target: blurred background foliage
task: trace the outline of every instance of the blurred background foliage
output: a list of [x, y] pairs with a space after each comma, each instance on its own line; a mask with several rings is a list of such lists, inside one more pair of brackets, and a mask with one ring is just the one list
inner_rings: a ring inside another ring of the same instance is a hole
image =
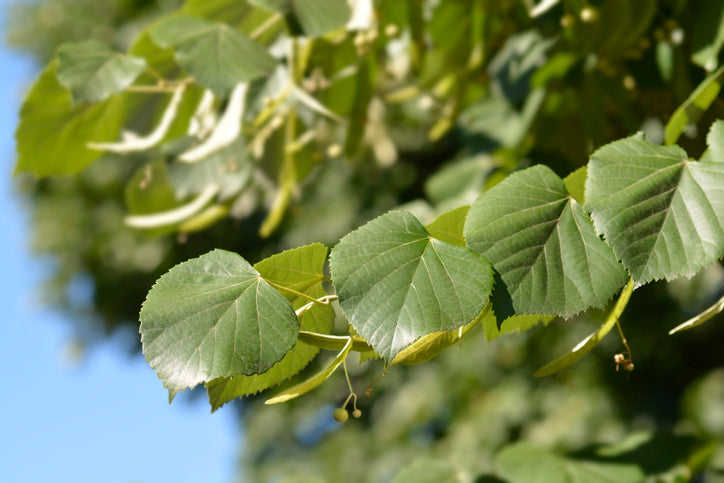
[[[586, 164], [589, 154], [601, 145], [642, 130], [651, 142], [662, 143], [668, 118], [706, 76], [720, 65], [724, 40], [724, 3], [717, 0], [578, 0], [544, 1], [547, 10], [529, 0], [376, 0], [376, 25], [367, 31], [317, 39], [304, 78], [307, 87], [325, 81], [314, 68], [334, 73], [359, 56], [368, 71], [368, 85], [359, 77], [320, 88], [317, 98], [335, 112], [358, 122], [358, 150], [346, 138], [343, 157], [329, 147], [342, 142], [320, 126], [310, 153], [309, 173], [296, 189], [279, 227], [266, 237], [258, 235], [270, 207], [253, 199], [202, 231], [147, 233], [127, 227], [122, 219], [134, 205], [128, 187], [138, 183], [138, 169], [149, 161], [148, 156], [105, 157], [73, 177], [16, 178], [32, 224], [34, 252], [49, 261], [49, 277], [43, 291], [46, 302], [71, 315], [76, 341], [89, 347], [100, 338], [137, 329], [139, 308], [152, 283], [173, 265], [218, 247], [236, 251], [253, 263], [270, 254], [318, 240], [332, 247], [345, 233], [391, 208], [406, 207], [426, 222], [445, 210], [467, 203], [516, 169], [542, 162], [563, 176]], [[621, 454], [649, 458], [647, 473], [655, 481], [686, 481], [696, 473], [700, 481], [724, 481], [724, 447], [711, 444], [724, 438], [724, 323], [714, 322], [674, 337], [666, 332], [724, 294], [724, 268], [716, 264], [691, 279], [652, 283], [637, 290], [621, 321], [634, 356], [635, 369], [630, 375], [616, 370], [612, 355], [622, 350], [621, 340], [612, 334], [581, 362], [554, 377], [533, 379], [532, 372], [588, 335], [605, 316], [598, 310], [487, 343], [479, 329], [431, 362], [413, 367], [395, 367], [360, 401], [363, 417], [337, 426], [330, 414], [348, 395], [341, 373], [303, 399], [267, 408], [253, 396], [223, 409], [238, 411], [245, 438], [239, 459], [243, 481], [276, 481], [289, 475], [306, 475], [289, 481], [389, 481], [405, 466], [423, 457], [441, 461], [439, 468], [417, 463], [399, 481], [438, 471], [455, 481], [486, 473], [521, 482], [496, 455], [511, 442], [525, 441], [564, 455]], [[45, 65], [62, 42], [95, 38], [126, 51], [148, 22], [183, 5], [181, 0], [41, 0], [12, 7], [5, 40]], [[724, 103], [720, 96], [697, 121], [689, 124], [679, 143], [695, 158], [704, 151], [706, 130], [714, 119], [724, 118]], [[348, 364], [355, 388], [360, 392], [383, 373], [379, 362]], [[600, 446], [629, 441], [626, 449]], [[321, 366], [319, 360], [305, 371], [307, 375]]]

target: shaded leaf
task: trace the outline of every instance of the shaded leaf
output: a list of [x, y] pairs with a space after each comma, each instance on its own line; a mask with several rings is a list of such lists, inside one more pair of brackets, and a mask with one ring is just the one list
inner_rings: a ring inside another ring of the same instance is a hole
[[495, 315], [501, 320], [516, 314], [552, 314], [570, 316], [593, 306], [601, 307], [619, 290], [626, 280], [625, 272], [610, 248], [596, 235], [590, 218], [581, 205], [569, 196], [561, 179], [546, 166], [539, 165], [513, 174], [478, 198], [469, 211], [465, 227], [465, 237], [469, 246], [489, 260], [496, 271], [496, 283], [493, 298]]
[[61, 85], [56, 76], [57, 63], [53, 62], [43, 72], [30, 89], [21, 107], [19, 123], [15, 134], [18, 157], [15, 172], [29, 171], [38, 176], [67, 174], [79, 171], [97, 159], [102, 152], [87, 149], [86, 144], [93, 141], [111, 141], [117, 137], [123, 120], [124, 109], [119, 99], [113, 98], [97, 104], [83, 104], [72, 106], [71, 92]]
[[344, 237], [332, 252], [330, 263], [333, 279], [342, 309], [354, 328], [387, 362], [391, 362], [398, 353], [416, 340], [428, 334], [456, 329], [465, 325], [476, 318], [488, 300], [492, 285], [492, 272], [486, 260], [467, 248], [451, 245], [432, 238], [419, 221], [408, 212], [393, 211], [378, 218]]
[[318, 36], [339, 28], [345, 25], [350, 18], [351, 12], [347, 0], [249, 0], [251, 4], [286, 15], [292, 29], [298, 25], [306, 36]]
[[177, 265], [159, 279], [149, 292], [140, 314], [143, 351], [147, 360], [169, 391], [170, 401], [180, 391], [217, 378], [241, 374], [250, 375], [264, 373], [285, 355], [295, 344], [299, 325], [291, 304], [276, 290], [269, 285], [254, 268], [239, 255], [222, 250], [214, 250], [202, 256]]
[[178, 14], [160, 19], [151, 30], [152, 39], [163, 47], [172, 47], [176, 49], [176, 59], [198, 83], [214, 91], [216, 95], [222, 98], [226, 97], [237, 84], [271, 73], [276, 66], [276, 61], [265, 49], [242, 32], [223, 23], [216, 23], [188, 15]]
[[573, 348], [570, 352], [547, 364], [534, 373], [534, 377], [541, 377], [551, 375], [569, 366], [574, 363], [595, 347], [610, 331], [618, 321], [630, 298], [633, 288], [633, 282], [631, 279], [620, 296], [611, 312], [607, 317], [605, 321], [597, 331], [591, 334]]
[[122, 91], [133, 82], [144, 69], [146, 64], [143, 58], [126, 55], [115, 51], [105, 43], [93, 40], [83, 42], [66, 44], [59, 48], [57, 53], [58, 63], [57, 77], [61, 83], [71, 91], [74, 102], [92, 102], [104, 100], [111, 95]]
[[[285, 251], [258, 262], [254, 267], [265, 279], [315, 298], [319, 298], [326, 295], [321, 283], [324, 279], [323, 269], [328, 249], [320, 243], [310, 245]], [[317, 347], [298, 341], [288, 353], [265, 373], [257, 375], [237, 375], [226, 378], [216, 379], [206, 384], [210, 404], [213, 412], [230, 400], [259, 392], [287, 380], [306, 367], [319, 351]], [[325, 306], [316, 304], [299, 317], [300, 330], [323, 334], [327, 334], [333, 329], [334, 311], [329, 305]], [[308, 303], [307, 299], [288, 293], [283, 293], [296, 310]]]
[[613, 461], [590, 461], [568, 458], [524, 442], [510, 445], [504, 448], [496, 457], [496, 463], [500, 474], [510, 483], [527, 483], [533, 481], [544, 481], [548, 483], [560, 483], [607, 482], [614, 483], [639, 482], [644, 480], [644, 473], [636, 464]]
[[459, 329], [443, 332], [436, 332], [423, 337], [401, 351], [393, 360], [389, 365], [413, 365], [428, 361], [434, 358], [444, 350], [458, 342], [480, 322], [480, 318], [477, 318]]
[[591, 155], [586, 186], [586, 207], [590, 210], [598, 232], [602, 233], [633, 277], [637, 286], [653, 280], [665, 278], [670, 280], [682, 275], [691, 275], [724, 256], [724, 164], [710, 161], [695, 162], [688, 160], [685, 152], [679, 146], [658, 146], [648, 142], [640, 134], [609, 144], [599, 149]]
[[447, 461], [440, 461], [427, 458], [415, 460], [407, 466], [395, 476], [391, 483], [406, 483], [410, 482], [423, 483], [461, 483], [466, 481], [458, 471]]

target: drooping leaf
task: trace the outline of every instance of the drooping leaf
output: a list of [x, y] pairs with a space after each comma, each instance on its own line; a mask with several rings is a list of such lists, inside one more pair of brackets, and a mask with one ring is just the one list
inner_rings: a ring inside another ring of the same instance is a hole
[[399, 472], [392, 481], [392, 483], [406, 483], [410, 482], [423, 483], [461, 483], [465, 481], [460, 472], [455, 469], [449, 462], [425, 458], [414, 461]]
[[306, 36], [312, 37], [321, 35], [344, 26], [351, 16], [351, 10], [346, 0], [250, 0], [251, 4], [286, 15], [292, 31], [297, 25]]
[[[323, 245], [316, 243], [276, 254], [255, 264], [254, 268], [266, 279], [274, 283], [303, 293], [313, 298], [319, 298], [326, 295], [321, 283], [324, 279], [323, 270], [327, 255], [327, 248]], [[317, 347], [298, 341], [288, 353], [265, 373], [257, 375], [239, 375], [216, 379], [206, 384], [210, 403], [213, 412], [227, 402], [243, 396], [254, 394], [287, 380], [306, 367], [319, 351]], [[299, 317], [300, 330], [323, 334], [327, 334], [333, 329], [334, 313], [332, 307], [315, 304]], [[308, 303], [307, 299], [288, 293], [283, 293], [296, 310]]]
[[434, 358], [447, 348], [458, 342], [480, 322], [480, 318], [477, 318], [459, 329], [443, 332], [436, 332], [423, 337], [401, 351], [393, 360], [389, 365], [413, 365], [428, 361]]
[[712, 71], [718, 67], [718, 55], [724, 45], [724, 4], [718, 0], [704, 0], [698, 6], [698, 12], [696, 26], [693, 30], [693, 50], [692, 59], [695, 63], [709, 71]]
[[67, 174], [79, 171], [98, 158], [102, 152], [87, 149], [86, 144], [93, 141], [111, 141], [117, 137], [123, 120], [123, 108], [119, 99], [113, 98], [97, 104], [82, 104], [73, 106], [70, 91], [61, 85], [56, 76], [57, 63], [53, 62], [43, 72], [30, 89], [21, 107], [19, 124], [15, 134], [18, 154], [16, 172], [30, 171], [38, 176]]
[[682, 275], [690, 275], [724, 256], [724, 163], [708, 161], [696, 162], [688, 160], [686, 154], [679, 146], [658, 146], [648, 142], [640, 134], [605, 145], [592, 154], [586, 188], [586, 206], [591, 212], [597, 231], [602, 234], [631, 274], [637, 285], [664, 278], [670, 280]]
[[295, 344], [299, 325], [294, 311], [288, 300], [268, 284], [254, 268], [239, 255], [222, 250], [214, 250], [202, 256], [177, 265], [159, 279], [149, 292], [140, 314], [143, 351], [147, 361], [169, 391], [170, 401], [180, 391], [217, 378], [241, 374], [250, 375], [264, 373], [283, 357]]
[[551, 375], [571, 365], [593, 349], [610, 331], [618, 321], [630, 298], [633, 288], [633, 282], [631, 279], [622, 292], [614, 307], [607, 317], [605, 321], [598, 330], [591, 334], [573, 348], [570, 352], [547, 364], [534, 373], [534, 377], [541, 377]]
[[466, 205], [451, 210], [440, 215], [431, 223], [425, 226], [426, 229], [431, 236], [439, 240], [458, 246], [466, 246], [463, 232], [466, 216], [470, 207]]
[[608, 246], [595, 233], [591, 219], [581, 205], [568, 194], [562, 180], [548, 167], [539, 165], [514, 174], [479, 197], [469, 211], [465, 227], [465, 237], [469, 246], [489, 260], [496, 271], [496, 283], [493, 297], [495, 314], [501, 321], [511, 315], [530, 314], [551, 314], [570, 316], [593, 306], [601, 307], [622, 287], [626, 279], [625, 271]]
[[61, 83], [71, 91], [74, 102], [94, 102], [107, 99], [110, 95], [120, 92], [133, 82], [144, 69], [146, 64], [143, 58], [126, 55], [115, 51], [105, 43], [93, 40], [83, 42], [66, 44], [59, 48], [57, 53], [58, 63], [57, 77]]
[[398, 353], [418, 339], [432, 333], [458, 329], [476, 318], [488, 300], [492, 285], [492, 272], [487, 261], [471, 250], [433, 239], [418, 220], [408, 212], [393, 211], [374, 220], [344, 237], [331, 253], [330, 265], [333, 279], [342, 309], [356, 331], [389, 363]]
[[629, 462], [609, 461], [581, 460], [566, 457], [524, 442], [510, 445], [504, 448], [496, 457], [496, 462], [500, 476], [510, 483], [525, 483], [533, 481], [543, 481], [553, 483], [586, 483], [590, 482], [611, 483], [631, 483], [644, 481], [644, 473], [638, 465]]
[[689, 124], [697, 122], [717, 97], [721, 89], [722, 77], [724, 74], [724, 65], [701, 82], [698, 86], [672, 115], [665, 127], [665, 144], [674, 144]]
[[715, 303], [715, 304], [693, 317], [669, 331], [669, 335], [672, 335], [676, 333], [696, 327], [704, 323], [720, 313], [724, 310], [724, 296]]
[[352, 348], [352, 339], [350, 338], [340, 353], [333, 359], [331, 363], [320, 372], [298, 384], [297, 384], [266, 400], [265, 404], [269, 405], [281, 403], [294, 399], [312, 390], [320, 385], [330, 377], [338, 367], [342, 364]]
[[532, 328], [541, 323], [545, 326], [555, 317], [551, 315], [516, 315], [508, 317], [499, 323], [492, 309], [492, 304], [488, 304], [481, 314], [480, 319], [482, 324], [484, 335], [487, 341], [490, 342], [504, 335], [513, 334], [519, 334]]
[[271, 73], [276, 66], [276, 61], [264, 48], [242, 32], [223, 23], [216, 23], [188, 15], [176, 14], [162, 19], [155, 24], [151, 31], [152, 39], [163, 47], [172, 47], [176, 49], [176, 59], [199, 84], [212, 90], [218, 97], [225, 98], [236, 85]]

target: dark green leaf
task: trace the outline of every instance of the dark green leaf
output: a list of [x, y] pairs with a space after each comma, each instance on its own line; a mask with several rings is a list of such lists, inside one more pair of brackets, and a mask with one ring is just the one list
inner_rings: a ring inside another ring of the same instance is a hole
[[497, 273], [494, 301], [494, 309], [499, 321], [515, 314], [552, 314], [569, 316], [593, 306], [602, 307], [626, 282], [625, 272], [610, 248], [596, 235], [589, 216], [578, 202], [572, 199], [566, 190], [563, 181], [548, 168], [540, 165], [515, 173], [482, 195], [471, 207], [465, 226], [465, 237], [469, 246], [489, 259]]
[[94, 102], [104, 100], [111, 95], [122, 91], [135, 80], [144, 69], [146, 64], [144, 59], [119, 53], [103, 42], [91, 40], [85, 42], [65, 44], [57, 50], [58, 66], [57, 76], [60, 82], [71, 91], [74, 102]]
[[432, 238], [419, 221], [408, 212], [394, 211], [382, 216], [344, 237], [332, 252], [330, 263], [332, 276], [343, 311], [355, 329], [389, 364], [400, 351], [418, 339], [432, 333], [452, 330], [463, 326], [476, 318], [488, 300], [492, 285], [492, 272], [486, 260], [467, 248], [451, 245]]
[[202, 256], [177, 265], [159, 279], [150, 291], [140, 313], [143, 350], [147, 360], [169, 391], [170, 401], [180, 391], [217, 378], [241, 374], [250, 375], [264, 373], [283, 357], [293, 346], [296, 341], [299, 325], [293, 308], [283, 295], [269, 285], [254, 268], [239, 255], [222, 250], [215, 250]]
[[98, 104], [84, 104], [73, 106], [70, 92], [60, 84], [56, 77], [56, 62], [49, 65], [32, 86], [21, 107], [19, 124], [15, 134], [18, 156], [16, 172], [30, 171], [38, 176], [67, 174], [81, 170], [99, 157], [101, 152], [87, 149], [86, 144], [90, 142], [101, 142], [115, 140], [120, 130], [124, 110], [119, 99], [112, 98]]
[[633, 277], [637, 285], [664, 278], [671, 280], [681, 275], [691, 275], [724, 256], [724, 163], [706, 161], [696, 162], [688, 160], [685, 152], [679, 146], [660, 146], [649, 143], [639, 134], [604, 146], [592, 154], [586, 188], [586, 207], [591, 210], [596, 229], [604, 236]]
[[198, 83], [214, 91], [216, 95], [222, 98], [226, 97], [237, 84], [268, 74], [276, 67], [276, 61], [265, 49], [242, 32], [225, 24], [212, 22], [188, 15], [179, 14], [167, 17], [155, 24], [151, 31], [152, 39], [163, 47], [172, 47], [177, 50], [176, 57], [178, 61]]
[[[319, 243], [282, 252], [259, 262], [254, 267], [265, 279], [315, 298], [324, 296], [325, 292], [322, 286], [323, 277], [323, 269], [327, 254], [327, 248]], [[206, 384], [210, 403], [214, 411], [230, 400], [259, 392], [287, 380], [306, 367], [319, 351], [317, 347], [297, 342], [293, 348], [278, 362], [262, 375], [239, 375], [214, 380]], [[315, 305], [299, 317], [300, 329], [317, 333], [327, 334], [332, 330], [334, 319], [334, 310], [329, 306]], [[289, 293], [283, 293], [296, 310], [306, 304], [308, 300]]]

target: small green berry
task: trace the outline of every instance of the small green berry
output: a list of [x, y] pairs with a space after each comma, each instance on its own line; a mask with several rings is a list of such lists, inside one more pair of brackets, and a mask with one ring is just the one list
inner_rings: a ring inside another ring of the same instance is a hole
[[340, 423], [344, 423], [348, 418], [348, 412], [343, 408], [336, 408], [333, 412], [333, 417], [336, 422]]
[[360, 418], [362, 414], [361, 410], [357, 409], [355, 409], [352, 414], [354, 418]]

